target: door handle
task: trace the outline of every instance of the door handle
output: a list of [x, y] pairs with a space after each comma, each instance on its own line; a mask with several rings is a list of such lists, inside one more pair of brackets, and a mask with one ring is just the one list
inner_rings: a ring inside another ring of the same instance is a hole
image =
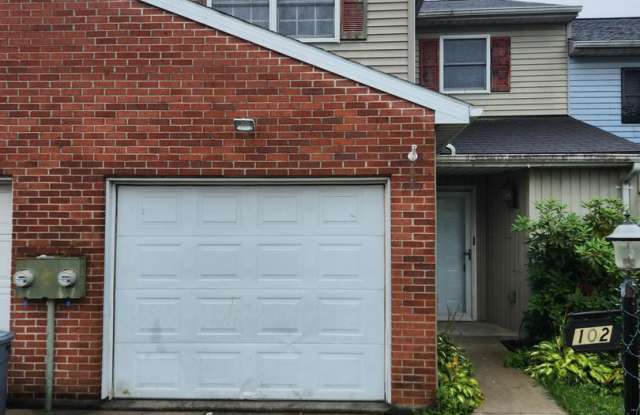
[[469, 249], [463, 252], [463, 256], [468, 257], [469, 261], [471, 261], [472, 257], [472, 251], [470, 247]]

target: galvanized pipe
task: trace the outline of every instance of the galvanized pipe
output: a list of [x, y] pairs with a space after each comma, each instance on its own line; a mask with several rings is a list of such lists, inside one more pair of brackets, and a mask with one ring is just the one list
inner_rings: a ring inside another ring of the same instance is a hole
[[55, 316], [56, 304], [55, 300], [49, 299], [47, 301], [47, 326], [46, 349], [46, 374], [45, 409], [47, 411], [52, 411], [54, 379], [54, 364], [55, 342]]
[[630, 214], [631, 200], [631, 193], [632, 191], [631, 180], [640, 173], [640, 163], [634, 162], [631, 169], [626, 177], [622, 180], [622, 198], [625, 212]]

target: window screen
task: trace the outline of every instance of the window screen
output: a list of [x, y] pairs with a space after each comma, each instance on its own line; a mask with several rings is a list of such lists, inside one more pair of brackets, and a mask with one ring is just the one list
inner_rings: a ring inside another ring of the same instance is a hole
[[622, 123], [640, 123], [640, 68], [634, 69], [622, 69]]
[[269, 28], [269, 0], [214, 0], [212, 4], [213, 8], [219, 11], [265, 28]]
[[[305, 38], [309, 39], [320, 38], [332, 39], [336, 37], [335, 28], [335, 0], [214, 0], [212, 4], [213, 8], [219, 11], [282, 34], [298, 38]], [[270, 2], [277, 14], [277, 27], [270, 27]]]
[[443, 86], [445, 90], [487, 90], [487, 39], [483, 38], [475, 39], [443, 39]]
[[299, 0], [278, 0], [278, 32], [290, 36], [301, 38], [329, 38], [334, 37], [335, 27], [335, 17], [334, 0], [328, 0], [303, 1]]

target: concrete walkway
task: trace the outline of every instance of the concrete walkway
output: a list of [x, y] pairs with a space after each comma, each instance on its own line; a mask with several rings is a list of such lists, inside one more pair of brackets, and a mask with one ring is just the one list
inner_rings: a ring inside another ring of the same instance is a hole
[[565, 415], [564, 411], [548, 396], [543, 388], [535, 384], [533, 380], [518, 370], [503, 367], [504, 358], [509, 352], [499, 341], [499, 337], [467, 336], [455, 336], [456, 342], [466, 349], [475, 366], [478, 380], [485, 396], [485, 400], [482, 406], [473, 415]]

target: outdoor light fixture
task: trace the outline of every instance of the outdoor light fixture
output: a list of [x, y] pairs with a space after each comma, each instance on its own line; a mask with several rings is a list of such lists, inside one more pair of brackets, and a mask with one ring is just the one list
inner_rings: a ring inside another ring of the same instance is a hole
[[248, 118], [237, 118], [233, 120], [235, 130], [239, 132], [254, 132], [256, 128], [256, 123], [254, 119]]
[[629, 271], [640, 269], [640, 227], [629, 219], [628, 213], [623, 224], [618, 225], [612, 233], [606, 238], [613, 243], [615, 258], [615, 262], [617, 267], [622, 270]]
[[500, 190], [502, 195], [502, 199], [507, 207], [513, 209], [517, 208], [517, 190], [515, 186], [507, 181]]

